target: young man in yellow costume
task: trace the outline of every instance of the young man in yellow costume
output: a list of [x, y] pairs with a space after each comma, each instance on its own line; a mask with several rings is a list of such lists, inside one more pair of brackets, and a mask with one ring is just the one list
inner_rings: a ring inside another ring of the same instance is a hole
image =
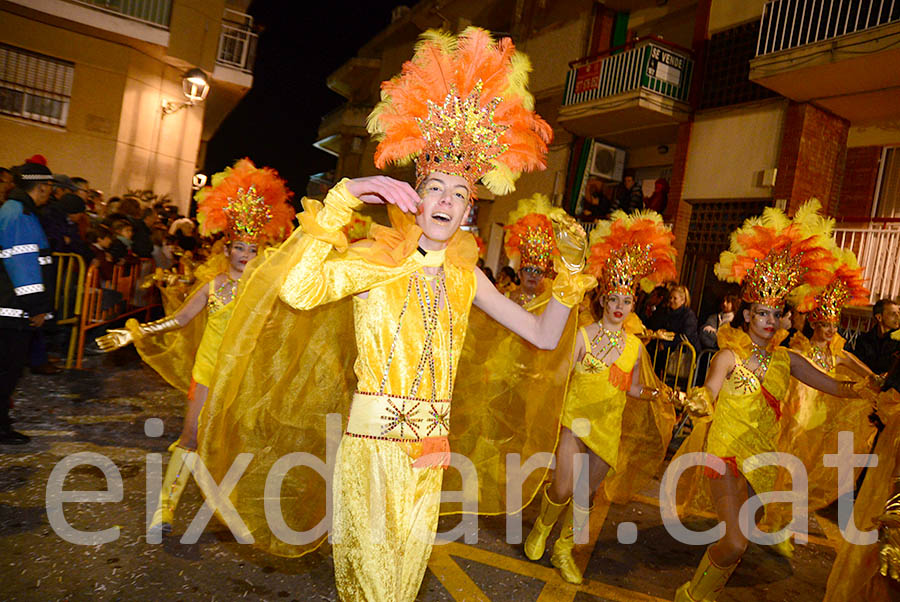
[[722, 253], [715, 272], [720, 279], [741, 284], [743, 303], [731, 325], [723, 325], [718, 332], [719, 352], [713, 357], [704, 385], [690, 390], [686, 406], [695, 416], [694, 429], [677, 454], [705, 451], [708, 463], [702, 471], [695, 467], [682, 475], [691, 505], [702, 505], [703, 497], [725, 524], [725, 535], [707, 549], [692, 579], [676, 590], [675, 602], [715, 601], [737, 566], [749, 542], [749, 524], [741, 524], [739, 510], [750, 496], [774, 490], [778, 468], [774, 466], [745, 469], [744, 460], [761, 453], [778, 451], [778, 436], [791, 376], [820, 391], [836, 397], [859, 397], [852, 382], [838, 381], [813, 366], [807, 359], [778, 345], [786, 333], [776, 329], [786, 297], [799, 285], [823, 286], [830, 280], [833, 261], [827, 241], [816, 235], [818, 202], [809, 202], [799, 209], [792, 221], [775, 208], [766, 209], [761, 217], [749, 219], [732, 235], [730, 249]]
[[256, 257], [260, 245], [283, 241], [292, 231], [293, 210], [288, 200], [292, 194], [274, 171], [268, 168], [257, 168], [246, 158], [212, 177], [212, 185], [201, 189], [196, 196], [201, 233], [206, 236], [224, 233], [224, 252], [216, 255], [196, 272], [199, 283], [181, 306], [170, 315], [151, 323], [140, 324], [134, 319], [128, 321], [124, 329], [113, 329], [96, 341], [103, 351], [112, 351], [133, 342], [143, 359], [170, 383], [188, 394], [188, 402], [180, 438], [169, 448], [172, 453], [165, 475], [159, 498], [149, 528], [166, 534], [171, 532], [175, 509], [191, 473], [190, 468], [197, 445], [198, 419], [207, 397], [223, 336], [232, 313], [238, 283], [249, 261]]
[[[321, 482], [309, 474], [285, 474], [280, 491], [270, 491], [268, 471], [288, 451], [324, 448], [319, 434], [325, 414], [346, 412], [346, 400], [353, 399], [336, 458], [333, 485], [333, 548], [336, 584], [342, 600], [413, 600], [419, 589], [436, 529], [443, 470], [450, 458], [448, 439], [455, 378], [472, 303], [539, 348], [555, 348], [571, 312], [594, 279], [579, 274], [586, 240], [565, 246], [547, 307], [540, 317], [529, 313], [499, 293], [476, 266], [477, 248], [472, 235], [458, 229], [470, 209], [477, 179], [496, 194], [509, 193], [519, 172], [541, 168], [551, 128], [533, 112], [533, 100], [526, 88], [528, 63], [507, 38], [496, 42], [483, 30], [471, 27], [458, 36], [427, 31], [400, 75], [382, 85], [382, 100], [369, 119], [369, 129], [378, 140], [376, 166], [415, 159], [417, 187], [381, 175], [339, 182], [328, 194], [323, 204], [306, 199], [300, 230], [252, 272], [234, 313], [242, 332], [223, 352], [201, 436], [200, 453], [215, 480], [220, 480], [236, 456], [228, 441], [255, 456], [231, 497], [248, 526], [248, 539], [276, 554], [297, 555], [315, 548], [323, 538], [292, 545], [267, 524], [274, 496], [290, 529], [315, 528], [328, 509]], [[361, 203], [387, 203], [393, 228], [374, 227], [369, 240], [349, 247], [341, 230]], [[352, 360], [356, 383], [347, 373], [347, 349], [355, 343], [357, 356]]]
[[[598, 296], [602, 304], [601, 317], [594, 323], [579, 329], [573, 354], [574, 366], [563, 410], [560, 440], [556, 453], [556, 468], [552, 482], [543, 491], [540, 513], [525, 543], [525, 553], [532, 561], [543, 557], [547, 537], [560, 516], [565, 512], [560, 535], [553, 548], [551, 563], [558, 568], [566, 582], [581, 583], [582, 575], [572, 556], [576, 534], [586, 526], [590, 511], [591, 498], [602, 482], [611, 500], [627, 501], [629, 493], [639, 489], [653, 474], [664, 457], [674, 424], [674, 412], [661, 385], [654, 376], [644, 347], [634, 333], [644, 329], [633, 312], [635, 290], [640, 286], [646, 291], [675, 276], [675, 250], [671, 243], [674, 236], [656, 212], [639, 212], [632, 215], [615, 212], [608, 221], [599, 222], [591, 235], [592, 244], [587, 271], [599, 280]], [[577, 481], [587, 480], [588, 499], [576, 500], [573, 494]], [[588, 463], [578, 475], [575, 458], [579, 454], [587, 454]], [[615, 476], [607, 484], [604, 479], [611, 468]]]

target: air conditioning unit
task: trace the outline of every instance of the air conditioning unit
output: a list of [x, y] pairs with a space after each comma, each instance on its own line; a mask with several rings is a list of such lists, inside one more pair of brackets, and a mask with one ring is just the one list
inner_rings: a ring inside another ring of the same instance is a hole
[[618, 182], [622, 181], [625, 161], [625, 151], [617, 148], [594, 141], [592, 146], [587, 165], [587, 172], [590, 177], [598, 177]]

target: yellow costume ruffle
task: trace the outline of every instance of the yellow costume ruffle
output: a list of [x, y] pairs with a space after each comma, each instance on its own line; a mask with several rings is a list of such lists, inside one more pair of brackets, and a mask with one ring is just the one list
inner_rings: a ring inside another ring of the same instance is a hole
[[[900, 584], [879, 574], [879, 542], [868, 545], [855, 545], [843, 540], [827, 581], [824, 602], [893, 602], [900, 596]], [[854, 506], [853, 520], [857, 529], [867, 531], [875, 528], [875, 519], [882, 514], [885, 503], [894, 489], [894, 479], [897, 475], [900, 458], [900, 414], [896, 413], [889, 415], [879, 410], [879, 414], [887, 426], [879, 437], [874, 452], [878, 459], [878, 465], [868, 469]], [[883, 404], [893, 412], [897, 411], [898, 394], [893, 390]]]
[[[791, 377], [789, 390], [784, 405], [784, 415], [778, 449], [800, 458], [806, 468], [808, 480], [809, 510], [814, 511], [833, 503], [838, 498], [837, 469], [823, 465], [823, 455], [837, 453], [838, 433], [849, 430], [854, 436], [854, 454], [868, 453], [876, 430], [867, 417], [873, 412], [872, 401], [858, 398], [838, 398], [820, 392]], [[778, 530], [790, 521], [790, 506], [785, 504], [774, 504], [767, 507], [766, 525], [762, 528], [768, 531]], [[791, 339], [791, 347], [816, 365], [811, 358], [811, 342], [800, 332]], [[838, 380], [859, 380], [858, 374], [838, 365], [827, 373]], [[846, 353], [843, 348], [845, 340], [836, 334], [830, 344], [830, 351], [835, 361]], [[780, 471], [776, 485], [776, 490], [790, 490], [792, 481], [787, 471]]]
[[[664, 458], [675, 421], [674, 409], [669, 402], [652, 402], [626, 396], [626, 390], [630, 388], [633, 370], [637, 364], [640, 370], [641, 383], [648, 388], [658, 387], [659, 383], [650, 365], [648, 356], [639, 339], [627, 330], [624, 350], [611, 367], [587, 353], [582, 361], [575, 365], [564, 405], [562, 424], [571, 430], [596, 454], [613, 469], [602, 483], [607, 499], [620, 504], [626, 502], [650, 481]], [[591, 429], [585, 435], [577, 422], [580, 419], [588, 419]], [[583, 327], [579, 331], [584, 339], [586, 349], [590, 350], [590, 342]], [[628, 330], [640, 329], [640, 320], [627, 323]]]
[[[718, 331], [718, 343], [721, 350], [730, 350], [735, 355], [735, 368], [722, 385], [711, 416], [695, 419], [693, 431], [682, 444], [672, 461], [687, 453], [704, 452], [728, 460], [726, 470], [736, 469], [745, 477], [757, 494], [773, 490], [778, 472], [776, 466], [767, 466], [744, 472], [743, 467], [744, 460], [757, 454], [777, 451], [780, 432], [780, 421], [790, 381], [790, 357], [787, 349], [777, 346], [787, 333], [778, 330], [769, 345], [771, 360], [762, 382], [743, 364], [749, 357], [753, 348], [751, 338], [742, 330], [724, 324]], [[703, 466], [694, 466], [683, 473], [678, 485], [677, 502], [680, 508], [689, 511], [709, 512], [713, 510]]]
[[[326, 460], [326, 415], [348, 416], [354, 391], [379, 392], [395, 326], [400, 323], [403, 338], [388, 374], [385, 391], [405, 396], [415, 377], [422, 346], [414, 343], [425, 335], [418, 298], [414, 292], [404, 320], [397, 322], [408, 287], [422, 267], [416, 249], [421, 232], [410, 217], [389, 206], [393, 228], [373, 227], [370, 241], [348, 248], [341, 230], [358, 202], [339, 184], [329, 192], [325, 205], [306, 199], [300, 227], [282, 246], [267, 253], [264, 260], [248, 268], [224, 339], [200, 429], [199, 452], [215, 480], [220, 481], [239, 453], [254, 453], [254, 458], [230, 496], [258, 546], [277, 555], [298, 556], [313, 550], [325, 540], [325, 532], [308, 544], [287, 543], [270, 531], [266, 515], [266, 479], [273, 464], [287, 453], [302, 452]], [[452, 361], [436, 353], [434, 379], [427, 364], [416, 397], [430, 398], [432, 383], [437, 397], [448, 400], [451, 364], [457, 362], [460, 376], [452, 393], [450, 449], [471, 459], [477, 470], [479, 512], [505, 511], [505, 452], [516, 451], [525, 459], [537, 451], [552, 452], [557, 440], [559, 411], [568, 374], [566, 355], [571, 349], [552, 352], [516, 351], [530, 346], [522, 340], [508, 343], [508, 355], [522, 362], [521, 373], [534, 375], [517, 382], [503, 374], [494, 381], [485, 368], [494, 344], [509, 333], [475, 309], [468, 313], [475, 287], [474, 268], [478, 249], [471, 235], [460, 230], [449, 243], [444, 264], [454, 327], [444, 306], [440, 312], [440, 333], [453, 332]], [[326, 514], [327, 487], [313, 470], [297, 467], [286, 473], [280, 492], [281, 513], [290, 529], [303, 532], [317, 526]], [[367, 452], [380, 453], [387, 446], [413, 463], [426, 449], [422, 439], [391, 442], [344, 437], [335, 479], [359, 479], [358, 485], [385, 477], [365, 473], [345, 462]], [[373, 564], [371, 572], [353, 564], [353, 550], [337, 551], [339, 588], [350, 597], [378, 574], [382, 586], [395, 578]], [[334, 528], [345, 532], [364, 515], [367, 502], [345, 487], [341, 503], [335, 504]], [[404, 498], [397, 507], [407, 508], [420, 493], [409, 489], [406, 472], [390, 470], [394, 485]], [[411, 471], [435, 473], [425, 486], [429, 490], [444, 477], [446, 489], [461, 490], [459, 472], [422, 469]], [[393, 546], [404, 535], [409, 516], [388, 516]], [[535, 470], [523, 488], [522, 506], [528, 502], [546, 473]], [[417, 555], [403, 561], [405, 576], [420, 575], [425, 566]], [[385, 557], [374, 550], [361, 550], [371, 563], [385, 562]], [[431, 510], [423, 510], [420, 520], [431, 523]], [[367, 299], [350, 296], [369, 290]], [[574, 315], [568, 328], [574, 332]]]

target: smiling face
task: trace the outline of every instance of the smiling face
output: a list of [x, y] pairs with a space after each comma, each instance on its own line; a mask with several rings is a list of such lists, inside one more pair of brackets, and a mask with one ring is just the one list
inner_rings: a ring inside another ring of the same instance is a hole
[[471, 193], [468, 181], [461, 177], [440, 172], [432, 172], [425, 179], [418, 191], [421, 198], [420, 211], [415, 218], [416, 223], [423, 231], [422, 247], [427, 249], [436, 250], [444, 247], [466, 218], [471, 207], [470, 201]]
[[813, 339], [818, 342], [829, 343], [832, 341], [837, 331], [837, 328], [836, 324], [828, 322], [821, 322], [814, 325]]
[[678, 290], [674, 290], [670, 296], [669, 305], [672, 310], [676, 310], [680, 308], [684, 305], [686, 300], [684, 293]]
[[634, 304], [634, 296], [627, 294], [613, 292], [608, 294], [604, 299], [603, 306], [603, 321], [606, 326], [620, 327], [624, 321], [633, 310]]
[[247, 263], [257, 256], [258, 248], [257, 244], [252, 244], [242, 241], [235, 241], [226, 247], [226, 254], [229, 259], [231, 269], [238, 273], [243, 273]]
[[768, 341], [772, 338], [782, 316], [782, 309], [755, 303], [748, 309], [743, 310], [744, 318], [747, 323], [750, 336], [758, 342]]

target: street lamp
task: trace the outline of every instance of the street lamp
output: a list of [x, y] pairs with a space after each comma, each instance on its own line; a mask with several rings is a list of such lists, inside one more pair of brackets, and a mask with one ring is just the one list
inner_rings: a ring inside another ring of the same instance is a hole
[[195, 105], [203, 101], [208, 94], [210, 88], [206, 74], [200, 68], [194, 68], [184, 73], [182, 81], [183, 89], [183, 93], [187, 101], [179, 103], [169, 100], [162, 100], [162, 109], [163, 115], [169, 115], [183, 108]]

